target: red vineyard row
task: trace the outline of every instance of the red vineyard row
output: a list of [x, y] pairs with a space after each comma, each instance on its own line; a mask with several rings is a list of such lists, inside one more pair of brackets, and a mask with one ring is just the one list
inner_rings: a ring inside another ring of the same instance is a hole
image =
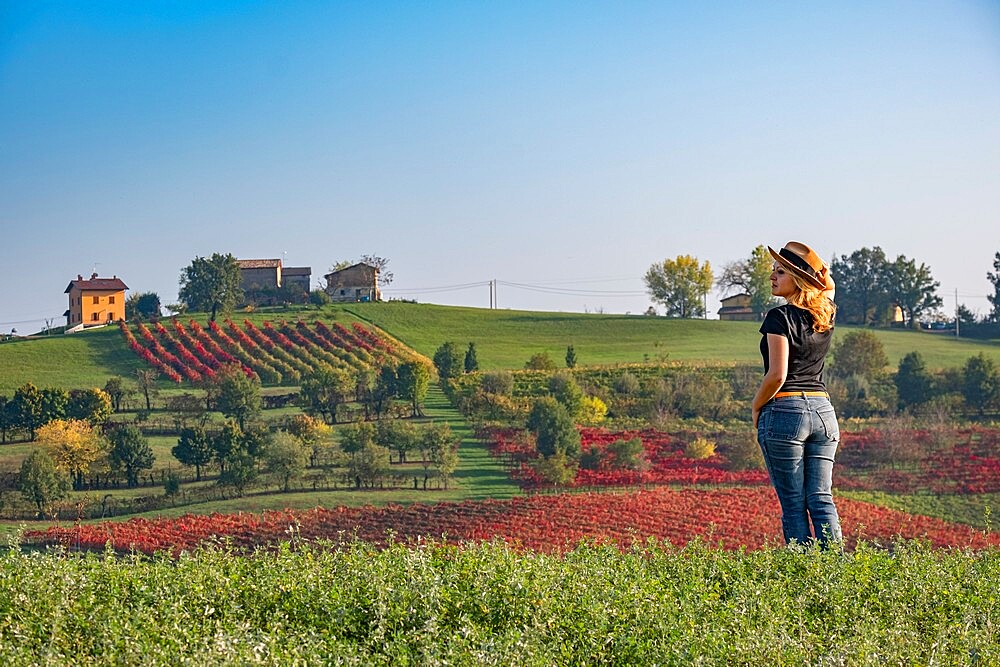
[[[454, 543], [498, 539], [527, 549], [560, 553], [582, 540], [611, 540], [623, 547], [652, 538], [682, 545], [698, 538], [727, 549], [758, 549], [776, 545], [780, 542], [780, 509], [770, 488], [746, 487], [725, 489], [657, 489], [620, 494], [609, 493], [539, 494], [510, 499], [399, 506], [273, 511], [255, 514], [186, 515], [178, 518], [140, 519], [28, 532], [25, 537], [34, 544], [93, 550], [104, 549], [107, 543], [118, 551], [167, 552], [175, 555], [210, 541], [227, 540], [235, 547], [246, 549], [270, 546], [293, 537], [338, 543], [354, 537], [377, 544], [426, 538]], [[861, 539], [883, 543], [901, 539], [923, 539], [938, 547], [1000, 547], [1000, 535], [988, 534], [960, 525], [847, 499], [837, 499], [846, 541], [851, 548]]]
[[[1000, 492], [1000, 430], [978, 427], [955, 430], [949, 433], [948, 444], [934, 445], [932, 433], [918, 429], [892, 434], [895, 440], [911, 443], [914, 454], [908, 462], [895, 461], [886, 449], [887, 435], [877, 430], [844, 434], [834, 474], [835, 488], [903, 493], [947, 493], [968, 494]], [[598, 470], [579, 469], [571, 487], [627, 486], [651, 484], [766, 485], [769, 478], [764, 470], [731, 470], [724, 456], [717, 454], [705, 459], [694, 459], [685, 455], [685, 445], [696, 436], [689, 433], [666, 433], [650, 429], [614, 432], [598, 428], [580, 428], [582, 449], [606, 453], [609, 444], [618, 439], [641, 439], [649, 468], [643, 471], [614, 469], [611, 457], [603, 456]], [[533, 444], [517, 429], [496, 429], [488, 433], [490, 454], [508, 464], [511, 476], [525, 488], [539, 488], [545, 484], [529, 463], [538, 456]]]
[[[606, 454], [609, 444], [620, 439], [628, 440], [637, 438], [641, 440], [649, 467], [645, 470], [614, 469], [611, 458], [603, 455], [598, 469], [579, 469], [571, 486], [577, 487], [624, 486], [656, 484], [764, 485], [768, 483], [767, 472], [760, 470], [728, 470], [726, 458], [718, 454], [702, 459], [694, 459], [685, 455], [686, 437], [649, 429], [613, 432], [598, 428], [584, 427], [580, 429], [582, 450], [587, 451], [594, 449]], [[530, 462], [538, 455], [532, 443], [519, 435], [519, 431], [512, 429], [497, 429], [492, 432], [489, 447], [492, 456], [508, 463], [511, 476], [525, 488], [538, 488], [544, 486], [544, 482], [532, 468]]]
[[245, 319], [241, 327], [231, 320], [225, 320], [225, 328], [212, 320], [207, 329], [192, 319], [187, 325], [174, 318], [168, 327], [158, 321], [151, 327], [141, 323], [136, 328], [136, 335], [124, 321], [120, 326], [128, 346], [138, 356], [170, 380], [179, 383], [185, 380], [195, 382], [212, 378], [222, 366], [237, 365], [249, 376], [256, 377], [266, 384], [292, 384], [300, 382], [303, 376], [323, 365], [351, 369], [378, 366], [391, 361], [402, 361], [414, 357], [412, 351], [402, 349], [361, 324], [355, 323], [349, 327], [336, 323], [328, 325], [318, 320], [311, 326], [302, 321], [292, 324], [282, 321], [276, 326], [268, 321], [260, 327]]

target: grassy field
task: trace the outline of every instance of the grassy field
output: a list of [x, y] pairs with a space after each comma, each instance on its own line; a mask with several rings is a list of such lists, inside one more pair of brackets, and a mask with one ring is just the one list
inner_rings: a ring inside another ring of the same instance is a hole
[[176, 559], [23, 552], [16, 548], [0, 550], [0, 636], [5, 665], [203, 664], [458, 665], [755, 665], [1000, 665], [997, 618], [1000, 613], [1000, 551], [932, 550], [906, 543], [891, 552], [861, 547], [851, 553], [775, 549], [728, 553], [696, 543], [681, 549], [657, 543], [623, 553], [613, 546], [583, 545], [563, 556], [523, 551], [499, 544], [376, 548], [355, 542], [339, 552], [300, 544], [235, 558], [224, 550], [205, 550]]
[[[463, 347], [469, 342], [476, 342], [478, 360], [483, 368], [521, 368], [534, 352], [548, 352], [557, 364], [562, 366], [567, 345], [573, 345], [580, 365], [627, 363], [665, 359], [673, 361], [759, 362], [759, 323], [710, 320], [682, 320], [657, 317], [494, 310], [389, 302], [349, 305], [344, 308], [358, 317], [379, 327], [427, 356], [431, 356], [442, 342], [451, 340]], [[1000, 344], [951, 338], [935, 334], [898, 330], [872, 330], [882, 342], [893, 366], [908, 352], [919, 349], [930, 369], [961, 366], [968, 357], [983, 352], [1000, 363]], [[837, 332], [851, 331], [853, 327], [838, 327]]]
[[[535, 352], [547, 352], [559, 366], [563, 365], [567, 345], [573, 345], [580, 366], [651, 361], [759, 362], [757, 324], [711, 320], [677, 320], [656, 317], [494, 310], [393, 302], [380, 303], [333, 305], [320, 309], [278, 309], [232, 315], [238, 322], [247, 317], [258, 324], [266, 320], [331, 320], [346, 323], [361, 321], [372, 323], [429, 358], [444, 341], [454, 341], [463, 347], [475, 341], [481, 368], [520, 368]], [[141, 362], [127, 349], [118, 329], [111, 327], [67, 336], [13, 341], [0, 344], [0, 394], [9, 395], [25, 382], [67, 388], [102, 386], [111, 375], [133, 376]], [[875, 330], [894, 366], [908, 351], [919, 350], [930, 368], [960, 367], [970, 356], [983, 352], [1000, 363], [1000, 344], [911, 331]], [[200, 314], [193, 319], [204, 322], [206, 318]], [[837, 332], [849, 331], [850, 327], [840, 327]]]

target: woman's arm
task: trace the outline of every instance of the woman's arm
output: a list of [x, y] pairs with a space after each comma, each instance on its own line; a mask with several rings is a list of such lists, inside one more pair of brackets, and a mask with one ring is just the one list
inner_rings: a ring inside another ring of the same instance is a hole
[[788, 339], [780, 334], [766, 333], [768, 348], [769, 362], [768, 369], [752, 402], [752, 421], [756, 429], [760, 411], [765, 404], [772, 399], [784, 383], [787, 376], [788, 366], [789, 346]]

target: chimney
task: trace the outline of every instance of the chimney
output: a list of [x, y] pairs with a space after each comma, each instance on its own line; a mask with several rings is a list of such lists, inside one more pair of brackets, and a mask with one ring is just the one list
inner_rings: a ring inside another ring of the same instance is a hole
[[94, 274], [93, 272], [90, 279], [93, 280], [97, 279], [98, 275], [96, 272]]
[[82, 281], [83, 279], [82, 275], [80, 274], [78, 274], [77, 280]]

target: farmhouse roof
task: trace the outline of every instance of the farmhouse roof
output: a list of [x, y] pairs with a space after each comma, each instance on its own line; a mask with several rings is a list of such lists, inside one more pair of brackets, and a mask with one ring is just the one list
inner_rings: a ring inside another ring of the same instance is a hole
[[110, 291], [125, 290], [129, 289], [122, 280], [114, 276], [111, 278], [99, 278], [95, 272], [90, 279], [84, 279], [82, 275], [78, 275], [77, 279], [70, 282], [63, 293], [69, 293], [74, 287], [82, 291], [91, 291], [95, 290], [106, 291]]
[[283, 275], [300, 275], [311, 276], [311, 267], [284, 267], [282, 270]]
[[240, 269], [253, 269], [276, 268], [281, 266], [281, 259], [238, 259], [237, 262]]
[[353, 269], [360, 266], [364, 266], [373, 270], [377, 272], [378, 271], [377, 267], [371, 265], [363, 262], [352, 265], [324, 275], [324, 278], [328, 278], [335, 275], [348, 270]]

